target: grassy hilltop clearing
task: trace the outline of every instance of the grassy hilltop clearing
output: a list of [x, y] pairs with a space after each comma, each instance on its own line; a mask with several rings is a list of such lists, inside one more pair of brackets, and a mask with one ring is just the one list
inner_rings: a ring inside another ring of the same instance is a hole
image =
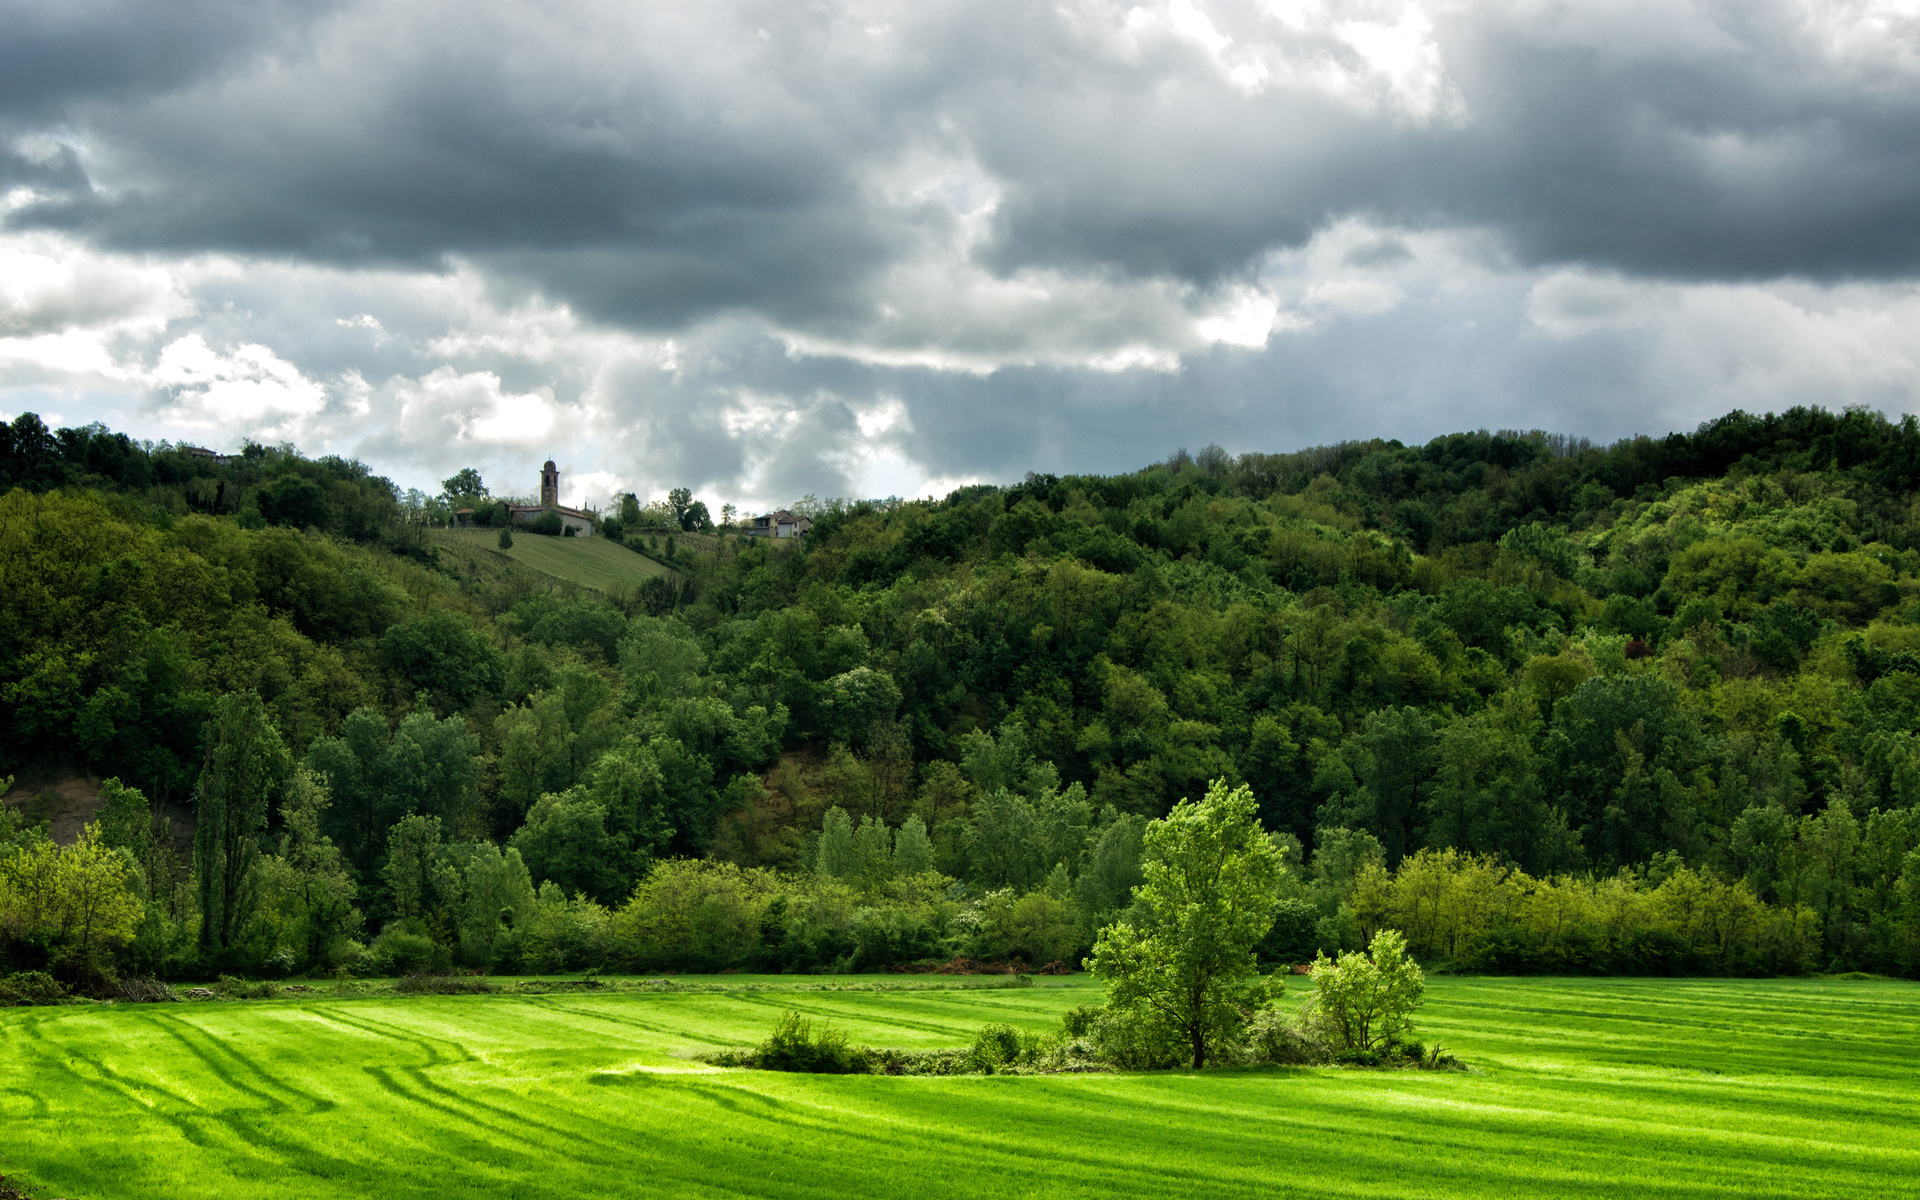
[[521, 532], [509, 549], [498, 549], [496, 529], [452, 529], [433, 532], [434, 543], [456, 557], [498, 554], [552, 578], [607, 593], [626, 592], [655, 577], [672, 575], [671, 569], [606, 538], [580, 538], [546, 537]]
[[1895, 982], [1433, 979], [1421, 1029], [1469, 1061], [1472, 1072], [1251, 1069], [1176, 1073], [937, 1078], [796, 1075], [705, 1068], [682, 1055], [759, 1039], [784, 1007], [831, 1020], [861, 1041], [913, 1049], [960, 1045], [986, 1020], [1044, 1030], [1070, 1005], [1099, 998], [1084, 976], [1021, 989], [780, 991], [781, 977], [687, 977], [676, 985], [726, 984], [739, 992], [342, 999], [0, 1010], [0, 1116], [6, 1164], [63, 1195], [203, 1198], [705, 1196], [1381, 1196], [1892, 1197], [1920, 1192], [1920, 986]]

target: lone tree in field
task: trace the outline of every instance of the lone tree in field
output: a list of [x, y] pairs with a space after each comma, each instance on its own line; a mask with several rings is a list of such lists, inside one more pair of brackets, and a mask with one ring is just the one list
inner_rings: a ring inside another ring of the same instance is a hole
[[1144, 835], [1143, 882], [1134, 889], [1134, 900], [1145, 915], [1140, 924], [1115, 923], [1102, 932], [1088, 968], [1109, 985], [1108, 1007], [1117, 1019], [1136, 1022], [1150, 1039], [1178, 1045], [1196, 1069], [1205, 1066], [1210, 1050], [1274, 997], [1271, 983], [1259, 975], [1254, 951], [1273, 922], [1282, 857], [1256, 820], [1257, 804], [1248, 786], [1231, 789], [1215, 780], [1203, 801], [1180, 803], [1165, 819], [1150, 823]]

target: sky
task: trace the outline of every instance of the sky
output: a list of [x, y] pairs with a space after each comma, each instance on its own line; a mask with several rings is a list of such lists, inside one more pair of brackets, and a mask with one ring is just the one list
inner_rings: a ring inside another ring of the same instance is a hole
[[228, 449], [249, 439], [360, 459], [405, 487], [425, 488], [470, 465], [500, 494], [533, 492], [540, 461], [556, 460], [569, 504], [684, 487], [755, 512], [805, 496], [918, 496], [1040, 472], [1132, 471], [1183, 447], [1273, 451], [1375, 435], [1415, 443], [1454, 429], [1541, 428], [1604, 440], [1687, 428], [1732, 409], [1864, 405], [1897, 416], [1920, 404], [1920, 0], [1032, 1], [642, 0], [0, 0], [0, 411]]

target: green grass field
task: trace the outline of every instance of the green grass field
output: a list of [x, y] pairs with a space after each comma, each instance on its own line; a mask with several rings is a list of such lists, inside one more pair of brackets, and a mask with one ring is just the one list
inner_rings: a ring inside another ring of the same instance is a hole
[[443, 545], [464, 553], [502, 554], [515, 562], [552, 577], [602, 591], [628, 589], [653, 576], [669, 574], [669, 569], [608, 539], [548, 537], [517, 531], [512, 548], [503, 552], [497, 548], [498, 531], [494, 529], [437, 530], [432, 536]]
[[1078, 976], [1017, 990], [823, 991], [334, 999], [0, 1010], [0, 1170], [24, 1171], [61, 1197], [191, 1197], [980, 1196], [1888, 1197], [1920, 1195], [1920, 986], [1893, 982], [1433, 979], [1423, 1030], [1476, 1067], [1471, 1073], [1253, 1069], [1147, 1075], [927, 1078], [824, 1077], [703, 1069], [683, 1054], [758, 1040], [784, 1005], [836, 1021], [861, 1041], [906, 1047], [956, 1046], [988, 1019], [1048, 1028], [1066, 1006], [1098, 998], [1097, 984]]

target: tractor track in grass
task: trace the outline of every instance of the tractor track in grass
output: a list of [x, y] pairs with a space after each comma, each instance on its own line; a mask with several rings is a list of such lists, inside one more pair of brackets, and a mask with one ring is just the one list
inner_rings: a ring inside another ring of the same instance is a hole
[[1422, 1030], [1470, 1062], [1469, 1074], [1277, 1068], [1027, 1077], [813, 1076], [692, 1067], [678, 1057], [694, 1047], [750, 1045], [789, 1007], [877, 1046], [959, 1046], [989, 1020], [1039, 1030], [1099, 991], [1084, 978], [1032, 989], [911, 990], [692, 986], [672, 991], [454, 997], [312, 997], [257, 1003], [0, 1010], [0, 1100], [13, 1164], [61, 1195], [327, 1200], [331, 1197], [860, 1196], [1216, 1196], [1647, 1196], [1673, 1200], [1758, 1196], [1903, 1196], [1920, 1176], [1920, 1091], [1910, 1050], [1920, 1032], [1920, 986], [1879, 982], [1512, 979], [1434, 978]]

